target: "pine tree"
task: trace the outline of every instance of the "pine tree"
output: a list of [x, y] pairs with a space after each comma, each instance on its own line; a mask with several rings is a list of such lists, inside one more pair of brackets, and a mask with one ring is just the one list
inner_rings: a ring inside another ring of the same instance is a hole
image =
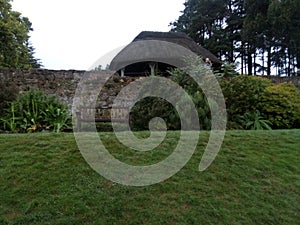
[[300, 21], [299, 17], [300, 5], [300, 0], [187, 0], [185, 3], [185, 8], [182, 15], [175, 22], [171, 23], [172, 30], [184, 32], [190, 36], [199, 44], [207, 48], [221, 59], [233, 63], [239, 63], [240, 73], [253, 74], [271, 74], [276, 68], [277, 74], [294, 75], [298, 69], [300, 72]]

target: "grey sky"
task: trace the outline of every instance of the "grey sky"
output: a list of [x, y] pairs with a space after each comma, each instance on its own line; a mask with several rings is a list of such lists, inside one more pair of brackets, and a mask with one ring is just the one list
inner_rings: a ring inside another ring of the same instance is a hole
[[31, 41], [36, 51], [36, 57], [41, 59], [45, 68], [50, 69], [81, 69], [85, 70], [89, 68], [101, 57], [111, 51], [132, 41], [135, 36], [142, 31], [146, 30], [153, 31], [170, 31], [169, 23], [177, 19], [184, 8], [184, 0], [97, 0], [14, 0], [12, 4], [14, 10], [21, 12], [23, 16], [28, 17], [33, 24], [34, 31], [31, 34]]

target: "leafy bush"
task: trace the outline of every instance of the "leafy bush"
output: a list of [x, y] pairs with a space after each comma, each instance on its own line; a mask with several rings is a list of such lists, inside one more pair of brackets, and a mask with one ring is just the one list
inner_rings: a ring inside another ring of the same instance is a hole
[[277, 129], [280, 128], [284, 129], [289, 128], [300, 128], [300, 94], [298, 89], [291, 83], [282, 83], [266, 87], [266, 91], [262, 98], [261, 111], [265, 114], [267, 119], [273, 124], [273, 127]]
[[172, 104], [161, 98], [153, 97], [146, 97], [135, 104], [131, 111], [131, 126], [133, 130], [148, 130], [149, 128], [149, 124], [150, 120], [156, 117], [158, 117], [162, 118], [165, 122], [168, 130], [175, 130], [180, 129], [180, 120], [175, 108], [172, 105]]
[[[242, 75], [236, 76], [230, 79], [226, 79], [222, 80], [221, 85], [226, 104], [228, 119], [230, 121], [229, 125], [231, 124], [235, 128], [242, 124], [240, 120], [241, 116], [244, 116], [247, 112], [250, 113], [256, 112], [257, 110], [261, 112], [261, 108], [263, 100], [263, 96], [265, 95], [267, 86], [268, 87], [273, 85], [270, 80], [258, 77]], [[265, 115], [259, 115], [263, 117]]]
[[[172, 80], [177, 83], [188, 93], [192, 100], [197, 110], [201, 129], [205, 130], [209, 130], [211, 127], [211, 113], [209, 105], [207, 99], [205, 95], [199, 86], [197, 82], [194, 81], [192, 77], [185, 73], [181, 70], [177, 69], [173, 69], [175, 70], [170, 71]], [[194, 70], [204, 71], [203, 72], [207, 71], [207, 68], [204, 67], [205, 65], [193, 63], [192, 65]]]
[[7, 113], [6, 117], [0, 117], [1, 124], [4, 130], [8, 129], [9, 131], [14, 132], [17, 130], [18, 124], [19, 123], [17, 123], [20, 118], [18, 117], [16, 117], [16, 107], [17, 109], [15, 102], [11, 102], [10, 104], [10, 108], [7, 108]]
[[10, 107], [9, 102], [13, 101], [16, 99], [18, 91], [18, 89], [16, 85], [10, 82], [8, 84], [8, 82], [4, 80], [0, 80], [0, 117], [4, 115], [4, 114], [9, 108]]
[[57, 100], [55, 96], [47, 96], [42, 92], [38, 90], [30, 90], [19, 95], [15, 101], [11, 102], [9, 110], [7, 110], [5, 115], [1, 119], [4, 123], [4, 129], [7, 129], [13, 132], [39, 131], [42, 130], [52, 130], [58, 132], [65, 128], [69, 126], [71, 122], [71, 116], [68, 110], [66, 105], [61, 102]]
[[226, 103], [229, 124], [228, 128], [239, 129], [262, 129], [260, 128], [268, 129], [267, 125], [275, 129], [279, 129], [300, 128], [300, 94], [298, 89], [293, 84], [289, 83], [272, 84], [270, 80], [259, 77], [249, 76], [236, 76], [231, 79], [222, 80], [221, 84]]
[[244, 129], [257, 130], [269, 130], [273, 129], [271, 127], [272, 123], [268, 120], [264, 119], [261, 115], [261, 114], [258, 110], [255, 112], [247, 112], [242, 116], [240, 116], [241, 123]]
[[[165, 120], [168, 130], [177, 130], [181, 129], [181, 124], [179, 116], [177, 110], [179, 103], [174, 108], [170, 103], [163, 99], [154, 97], [147, 97], [138, 102], [133, 108], [131, 114], [131, 127], [136, 130], [144, 130], [148, 129], [149, 122], [152, 118], [159, 117]], [[192, 100], [197, 110], [201, 129], [208, 130], [211, 126], [211, 117], [210, 110], [207, 99], [197, 83], [188, 75], [179, 69], [175, 69], [170, 72], [170, 77], [174, 82], [178, 84], [188, 93]], [[182, 120], [186, 119], [187, 125], [190, 121], [189, 118], [181, 118]], [[184, 114], [184, 110], [189, 110], [185, 108], [181, 108], [180, 111]], [[196, 69], [202, 69], [202, 65], [198, 66], [197, 64]], [[189, 127], [193, 129], [194, 124], [189, 124]], [[181, 100], [184, 101], [184, 95]]]

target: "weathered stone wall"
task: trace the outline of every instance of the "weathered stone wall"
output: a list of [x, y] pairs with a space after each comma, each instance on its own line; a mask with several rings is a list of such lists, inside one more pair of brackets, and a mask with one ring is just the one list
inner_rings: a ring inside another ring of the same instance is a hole
[[[61, 100], [66, 103], [69, 107], [71, 109], [75, 92], [79, 82], [83, 77], [89, 73], [85, 71], [67, 70], [57, 70], [35, 69], [0, 69], [0, 79], [9, 85], [16, 85], [18, 90], [20, 93], [27, 90], [32, 89], [37, 89], [41, 90], [50, 95], [55, 95]], [[117, 75], [115, 75], [108, 80], [103, 88], [99, 97], [98, 103], [102, 105], [111, 105], [115, 97], [123, 86], [136, 79], [128, 77], [122, 78]], [[101, 76], [106, 72], [98, 72], [97, 76]]]
[[83, 75], [85, 71], [77, 71], [71, 70], [67, 71], [63, 70], [58, 71], [58, 70], [32, 69], [29, 70], [25, 69], [19, 69], [15, 70], [11, 69], [0, 69], [0, 80], [6, 80], [7, 84], [16, 85], [19, 91], [22, 92], [33, 88], [42, 90], [51, 95], [57, 95], [58, 98], [66, 103], [70, 106], [71, 104], [71, 100], [74, 95], [77, 85]]
[[286, 77], [282, 77], [270, 76], [272, 77], [267, 77], [272, 80], [273, 83], [279, 83], [288, 82], [292, 82], [300, 91], [300, 76]]
[[[7, 81], [8, 85], [17, 85], [19, 92], [25, 91], [31, 88], [36, 88], [44, 91], [48, 94], [53, 95], [57, 95], [58, 98], [66, 103], [71, 108], [76, 89], [79, 82], [88, 72], [84, 71], [68, 70], [58, 70], [36, 69], [0, 69], [0, 79]], [[115, 74], [111, 79], [106, 82], [106, 84], [101, 93], [98, 100], [98, 104], [103, 105], [111, 105], [115, 97], [121, 89], [124, 86], [137, 78], [128, 77], [122, 78]], [[300, 89], [300, 77], [269, 77], [274, 83], [285, 82], [289, 81], [293, 83]], [[104, 71], [99, 72], [99, 76], [103, 75]]]

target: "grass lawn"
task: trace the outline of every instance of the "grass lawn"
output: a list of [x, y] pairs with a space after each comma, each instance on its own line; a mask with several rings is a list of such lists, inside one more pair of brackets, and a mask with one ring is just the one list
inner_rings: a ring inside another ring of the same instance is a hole
[[[279, 130], [277, 131], [231, 131], [227, 132], [221, 151], [211, 166], [204, 172], [198, 172], [198, 166], [209, 136], [209, 132], [202, 132], [196, 151], [189, 163], [179, 172], [171, 178], [161, 183], [144, 187], [133, 187], [125, 186], [108, 181], [92, 170], [84, 160], [77, 147], [73, 134], [69, 133], [55, 134], [49, 133], [0, 135], [0, 225], [11, 224], [93, 224], [106, 225], [115, 224], [119, 225], [158, 224], [198, 225], [203, 224], [271, 224], [300, 224], [300, 130]], [[115, 157], [133, 164], [147, 164], [159, 161], [171, 153], [179, 134], [178, 132], [168, 132], [166, 140], [155, 151], [135, 154], [118, 143], [112, 133], [101, 133], [102, 139]], [[136, 134], [141, 137], [147, 136], [147, 132], [140, 132]]]

